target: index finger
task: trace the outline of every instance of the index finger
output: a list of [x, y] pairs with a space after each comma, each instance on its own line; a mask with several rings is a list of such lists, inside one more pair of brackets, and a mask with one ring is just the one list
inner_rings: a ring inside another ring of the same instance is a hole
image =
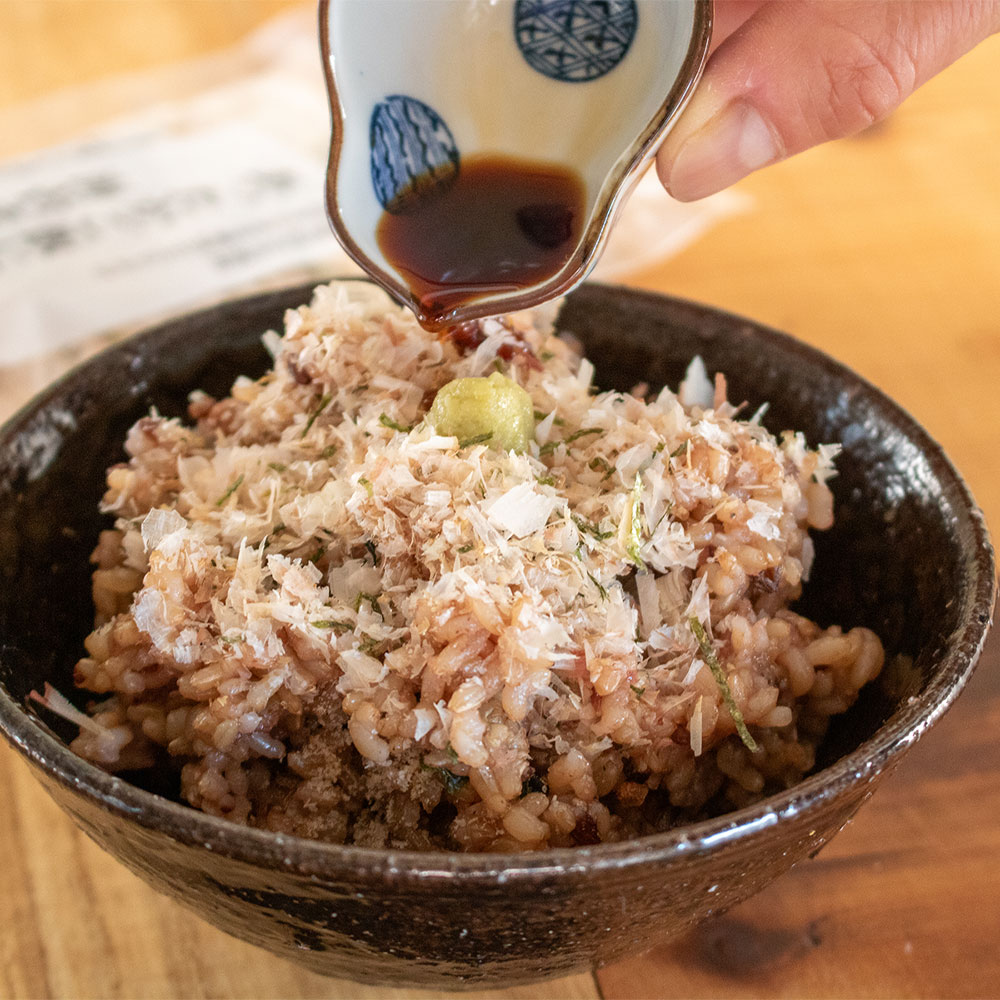
[[710, 54], [751, 17], [767, 0], [716, 0], [714, 5], [713, 30], [709, 53]]

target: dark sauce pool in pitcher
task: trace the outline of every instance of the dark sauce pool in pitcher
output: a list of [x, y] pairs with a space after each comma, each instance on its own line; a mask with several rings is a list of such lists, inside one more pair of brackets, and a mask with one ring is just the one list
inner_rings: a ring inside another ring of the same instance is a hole
[[585, 188], [582, 180], [575, 172], [553, 165], [496, 155], [465, 157], [456, 176], [440, 188], [385, 210], [375, 231], [378, 244], [386, 260], [400, 273], [419, 305], [416, 318], [429, 330], [450, 326], [452, 310], [488, 294], [508, 293], [543, 282], [557, 273], [571, 258], [582, 230]]

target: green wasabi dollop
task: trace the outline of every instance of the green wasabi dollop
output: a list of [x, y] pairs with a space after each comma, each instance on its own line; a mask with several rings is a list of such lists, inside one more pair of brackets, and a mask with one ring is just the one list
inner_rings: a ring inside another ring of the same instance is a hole
[[497, 371], [486, 377], [474, 377], [455, 379], [438, 390], [427, 417], [439, 434], [458, 437], [460, 447], [478, 443], [489, 443], [492, 447], [523, 452], [534, 435], [534, 414], [532, 400], [528, 393], [515, 382]]

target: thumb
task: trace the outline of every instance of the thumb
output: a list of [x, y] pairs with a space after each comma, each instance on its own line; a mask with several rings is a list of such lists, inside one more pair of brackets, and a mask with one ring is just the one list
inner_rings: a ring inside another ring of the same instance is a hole
[[885, 117], [920, 85], [1000, 27], [1000, 3], [980, 0], [912, 0], [908, 2], [831, 2], [827, 0], [772, 0], [760, 6], [713, 54], [693, 98], [656, 156], [660, 181], [673, 196], [686, 202], [717, 192], [755, 170], [827, 140], [850, 135]]

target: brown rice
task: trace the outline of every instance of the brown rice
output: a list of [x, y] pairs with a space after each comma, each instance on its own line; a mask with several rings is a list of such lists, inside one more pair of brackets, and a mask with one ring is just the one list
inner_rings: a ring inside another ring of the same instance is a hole
[[[829, 716], [845, 711], [884, 663], [880, 640], [867, 629], [822, 628], [788, 609], [808, 575], [814, 553], [807, 529], [831, 526], [834, 446], [812, 449], [794, 432], [776, 439], [753, 418], [739, 421], [720, 377], [713, 387], [696, 363], [677, 394], [594, 393], [591, 366], [535, 316], [487, 320], [444, 337], [429, 334], [369, 285], [345, 282], [317, 289], [312, 305], [287, 313], [285, 337], [267, 334], [275, 369], [256, 382], [240, 377], [225, 400], [193, 394], [190, 425], [152, 413], [135, 424], [126, 440], [129, 462], [109, 469], [103, 508], [117, 517], [94, 551], [96, 625], [76, 670], [77, 685], [101, 697], [82, 721], [74, 749], [109, 769], [179, 766], [182, 797], [196, 808], [243, 823], [338, 842], [391, 847], [514, 850], [622, 839], [741, 805], [796, 782], [811, 768]], [[439, 434], [424, 417], [437, 390], [454, 378], [484, 376], [498, 368], [529, 392], [536, 412], [535, 438], [521, 454]]]

